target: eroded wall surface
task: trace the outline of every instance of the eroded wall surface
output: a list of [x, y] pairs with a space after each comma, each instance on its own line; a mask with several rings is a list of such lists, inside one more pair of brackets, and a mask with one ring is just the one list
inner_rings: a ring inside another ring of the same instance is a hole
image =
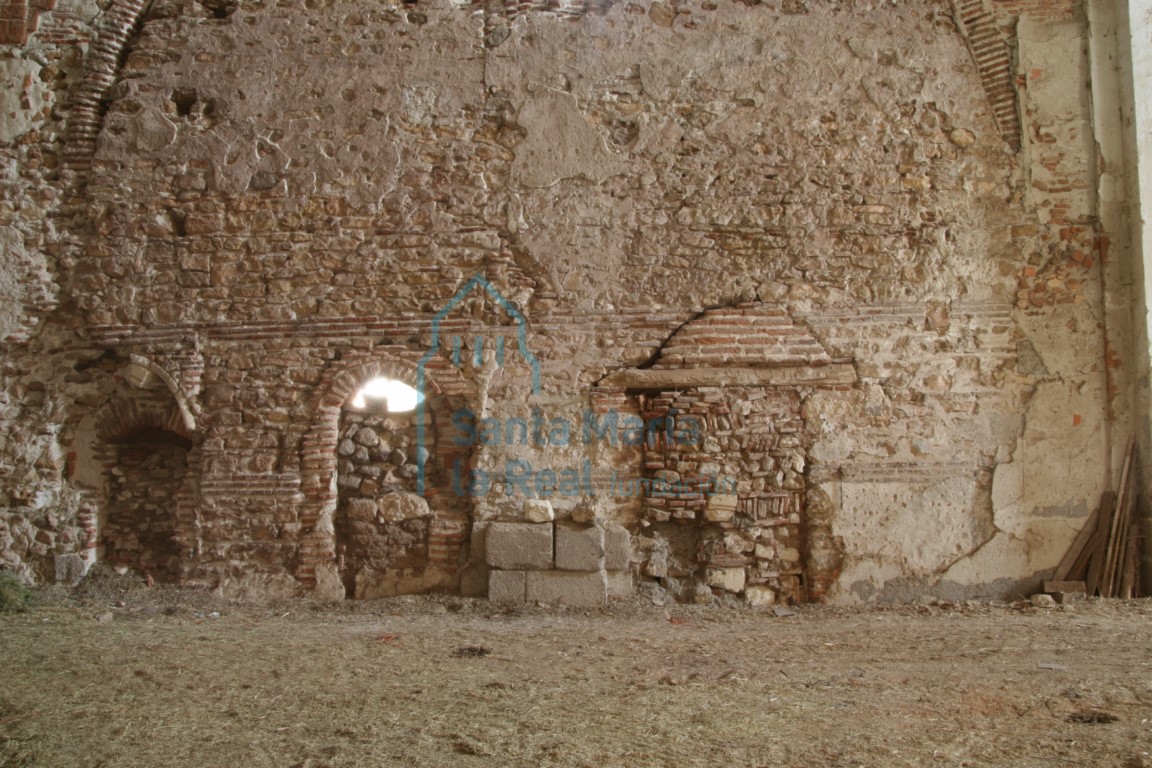
[[[115, 448], [159, 429], [180, 437], [180, 482], [163, 488], [176, 546], [172, 579], [240, 594], [297, 592], [368, 596], [437, 589], [587, 603], [637, 590], [689, 599], [852, 601], [1018, 593], [1051, 570], [1118, 471], [1111, 456], [1127, 434], [1115, 398], [1131, 383], [1106, 306], [1105, 263], [1127, 255], [1100, 224], [1087, 19], [1074, 2], [628, 2], [540, 8], [434, 2], [158, 2], [135, 18], [128, 3], [89, 16], [98, 41], [37, 41], [4, 50], [3, 77], [22, 86], [5, 103], [6, 262], [0, 276], [8, 350], [0, 464], [5, 482], [1, 562], [41, 579], [69, 580], [105, 553], [100, 536], [116, 499], [138, 499], [155, 479], [125, 490]], [[422, 385], [427, 395], [422, 487], [412, 493], [412, 435], [388, 472], [405, 468], [404, 487], [375, 483], [389, 461], [345, 406], [357, 387], [377, 373]], [[349, 574], [350, 551], [368, 570]]]

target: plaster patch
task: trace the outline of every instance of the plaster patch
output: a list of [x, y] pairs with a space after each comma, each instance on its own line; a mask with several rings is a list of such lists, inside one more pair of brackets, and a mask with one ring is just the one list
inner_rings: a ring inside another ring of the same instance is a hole
[[528, 133], [526, 140], [518, 146], [512, 168], [512, 179], [525, 187], [549, 187], [566, 178], [586, 178], [598, 183], [625, 170], [628, 164], [608, 149], [603, 138], [597, 130], [585, 121], [578, 108], [575, 98], [570, 95], [558, 92], [550, 92], [532, 100], [521, 109], [519, 121]]
[[0, 143], [9, 143], [43, 122], [54, 100], [53, 91], [38, 78], [42, 68], [40, 64], [26, 59], [9, 58], [0, 60]]
[[[954, 477], [927, 484], [884, 482], [862, 483], [843, 482], [841, 510], [833, 524], [833, 532], [845, 542], [845, 554], [850, 557], [885, 557], [901, 564], [905, 575], [934, 573], [978, 546], [988, 535], [975, 512], [980, 491], [977, 482], [970, 477]], [[852, 582], [842, 577], [842, 584]]]

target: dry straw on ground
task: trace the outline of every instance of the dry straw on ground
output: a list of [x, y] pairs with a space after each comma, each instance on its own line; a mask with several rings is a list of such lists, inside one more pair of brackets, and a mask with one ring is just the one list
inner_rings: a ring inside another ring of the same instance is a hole
[[515, 612], [460, 598], [404, 598], [368, 603], [329, 604], [300, 601], [264, 606], [241, 605], [169, 588], [142, 589], [134, 582], [104, 575], [73, 592], [49, 591], [31, 611], [1, 616], [0, 766], [327, 768], [394, 766], [678, 766], [1137, 766], [1152, 749], [1152, 604], [1099, 601], [1061, 610], [972, 604], [850, 609], [804, 607], [786, 619], [762, 611], [630, 604], [595, 613], [533, 607]]

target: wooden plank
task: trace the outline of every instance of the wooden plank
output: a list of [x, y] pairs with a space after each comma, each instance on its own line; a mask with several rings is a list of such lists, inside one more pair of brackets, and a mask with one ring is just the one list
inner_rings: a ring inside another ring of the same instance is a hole
[[1068, 574], [1066, 579], [1087, 581], [1087, 576], [1089, 564], [1092, 554], [1098, 545], [1100, 538], [1099, 531], [1093, 531], [1087, 543]]
[[1095, 531], [1100, 511], [1099, 505], [1087, 519], [1075, 538], [1064, 557], [1053, 574], [1053, 581], [1062, 581], [1068, 579], [1074, 565], [1081, 555]]
[[1126, 548], [1124, 553], [1123, 568], [1120, 591], [1120, 598], [1130, 599], [1136, 595], [1137, 556], [1138, 552], [1138, 525], [1137, 521], [1131, 521], [1129, 529]]
[[1095, 544], [1091, 551], [1086, 577], [1087, 593], [1090, 597], [1096, 594], [1099, 586], [1108, 534], [1112, 521], [1114, 505], [1114, 494], [1110, 491], [1103, 493], [1095, 537]]
[[1120, 545], [1127, 529], [1129, 513], [1133, 495], [1131, 491], [1132, 464], [1135, 444], [1134, 438], [1130, 438], [1127, 445], [1112, 523], [1110, 527], [1101, 578], [1100, 593], [1102, 597], [1115, 597], [1118, 586], [1117, 570], [1120, 564]]
[[1131, 518], [1134, 506], [1134, 489], [1129, 487], [1125, 498], [1129, 500], [1125, 505], [1122, 515], [1117, 518], [1116, 523], [1120, 528], [1120, 533], [1116, 546], [1115, 561], [1111, 597], [1121, 597], [1123, 576], [1127, 561], [1127, 555], [1130, 537], [1131, 523]]

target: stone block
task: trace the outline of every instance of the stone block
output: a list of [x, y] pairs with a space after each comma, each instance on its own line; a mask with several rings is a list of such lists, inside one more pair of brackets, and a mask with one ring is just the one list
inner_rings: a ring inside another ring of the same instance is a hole
[[87, 564], [79, 554], [64, 554], [55, 556], [54, 565], [54, 579], [56, 583], [72, 586], [78, 583], [87, 574]]
[[609, 598], [624, 598], [631, 597], [634, 591], [632, 571], [628, 570], [610, 571], [606, 572], [607, 588]]
[[720, 588], [728, 592], [739, 593], [744, 590], [746, 577], [745, 569], [741, 567], [711, 567], [706, 569], [705, 580], [708, 586]]
[[314, 572], [316, 583], [313, 593], [314, 598], [324, 600], [343, 600], [346, 596], [346, 588], [341, 578], [339, 571], [334, 563], [322, 563], [317, 565]]
[[560, 523], [556, 525], [555, 564], [558, 569], [577, 571], [603, 571], [605, 559], [605, 535], [602, 527]]
[[735, 515], [738, 498], [736, 495], [724, 494], [712, 494], [708, 499], [704, 515], [705, 520], [713, 522], [724, 522], [732, 520]]
[[795, 563], [800, 561], [801, 556], [798, 550], [790, 547], [781, 550], [778, 556], [781, 561], [788, 563]]
[[512, 571], [490, 570], [488, 576], [488, 601], [499, 603], [521, 603], [525, 601], [526, 595], [527, 571]]
[[460, 570], [460, 592], [463, 597], [482, 597], [488, 595], [489, 583], [489, 569], [486, 563], [486, 539], [489, 523], [481, 521], [473, 522], [469, 543], [469, 556], [467, 564]]
[[459, 590], [462, 597], [483, 597], [488, 594], [489, 586], [489, 576], [492, 572], [485, 563], [478, 561], [472, 561], [465, 565], [460, 571]]
[[488, 530], [491, 524], [486, 521], [477, 521], [472, 524], [469, 543], [470, 549], [470, 559], [476, 561], [486, 562], [486, 543]]
[[610, 571], [626, 570], [630, 567], [631, 559], [631, 533], [624, 527], [617, 524], [610, 524], [604, 529], [605, 551], [605, 568]]
[[538, 523], [549, 522], [555, 520], [555, 514], [551, 502], [546, 500], [542, 500], [530, 499], [523, 502], [523, 513], [524, 519], [530, 522]]
[[393, 492], [379, 497], [376, 501], [380, 518], [386, 522], [397, 522], [431, 516], [431, 512], [425, 499], [417, 494], [400, 492]]
[[371, 499], [349, 499], [344, 502], [345, 515], [351, 520], [367, 522], [375, 522], [378, 509], [375, 500]]
[[746, 587], [745, 594], [746, 603], [751, 607], [764, 607], [774, 605], [776, 598], [776, 594], [774, 590], [767, 586], [756, 585]]
[[586, 504], [579, 504], [571, 511], [571, 518], [573, 522], [582, 523], [592, 523], [599, 519], [600, 513], [596, 506]]
[[373, 429], [366, 427], [362, 427], [357, 432], [353, 439], [357, 443], [363, 446], [371, 448], [379, 445], [380, 441], [378, 433]]
[[608, 590], [607, 577], [605, 571], [591, 572], [552, 571], [531, 571], [526, 574], [527, 580], [526, 596], [528, 601], [588, 608], [606, 606]]
[[485, 541], [486, 561], [490, 566], [507, 570], [547, 570], [553, 568], [553, 525], [549, 523], [517, 523], [495, 522], [490, 524]]
[[644, 566], [644, 574], [653, 578], [666, 578], [669, 574], [669, 556], [667, 550], [655, 550], [651, 552], [648, 560]]

